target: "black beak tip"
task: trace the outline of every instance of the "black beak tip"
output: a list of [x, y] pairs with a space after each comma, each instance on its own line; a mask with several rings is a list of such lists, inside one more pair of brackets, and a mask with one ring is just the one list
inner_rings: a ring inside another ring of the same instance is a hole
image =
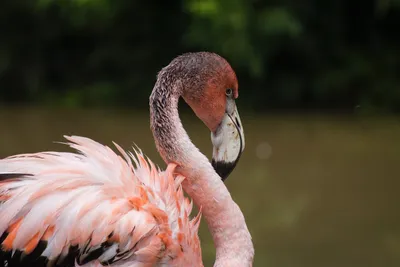
[[213, 158], [212, 162], [211, 162], [214, 169], [221, 178], [223, 182], [224, 181], [225, 181], [236, 166], [236, 162], [235, 162], [215, 161]]

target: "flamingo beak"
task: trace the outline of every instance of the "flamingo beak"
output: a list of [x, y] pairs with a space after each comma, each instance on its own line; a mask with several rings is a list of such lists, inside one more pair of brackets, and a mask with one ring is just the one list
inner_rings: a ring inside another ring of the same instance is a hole
[[219, 174], [223, 181], [226, 179], [233, 170], [238, 162], [245, 146], [245, 141], [243, 128], [236, 105], [233, 99], [228, 101], [226, 113], [216, 131], [211, 133], [211, 137], [213, 145], [212, 165], [217, 173]]

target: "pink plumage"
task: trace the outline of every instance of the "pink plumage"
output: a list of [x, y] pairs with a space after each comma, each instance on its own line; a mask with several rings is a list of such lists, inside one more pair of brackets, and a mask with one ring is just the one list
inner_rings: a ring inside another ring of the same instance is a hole
[[[118, 266], [122, 267], [157, 266], [203, 266], [199, 239], [197, 234], [200, 221], [200, 214], [190, 221], [192, 202], [183, 196], [183, 189], [202, 210], [216, 248], [216, 256], [214, 267], [251, 267], [253, 263], [254, 246], [242, 212], [231, 196], [223, 181], [235, 167], [244, 149], [245, 142], [243, 129], [235, 101], [238, 96], [238, 84], [235, 73], [227, 61], [213, 52], [186, 53], [176, 58], [159, 72], [156, 83], [150, 96], [150, 126], [158, 151], [168, 166], [164, 173], [159, 170], [139, 152], [127, 153], [115, 144], [121, 155], [90, 139], [76, 136], [68, 137], [69, 145], [79, 153], [47, 152], [19, 155], [0, 160], [0, 264], [10, 267], [19, 266]], [[182, 97], [211, 131], [211, 139], [213, 146], [213, 157], [211, 161], [192, 143], [179, 118], [178, 100]]]
[[200, 245], [197, 232], [200, 220], [200, 213], [191, 221], [187, 218], [192, 209], [192, 203], [184, 197], [181, 185], [184, 177], [173, 173], [177, 165], [169, 164], [166, 170], [161, 172], [150, 160], [146, 160], [141, 152], [127, 153], [115, 144], [121, 155], [116, 154], [108, 147], [84, 137], [70, 136], [68, 144], [80, 153], [46, 152], [18, 155], [0, 160], [0, 169], [5, 179], [0, 182], [0, 233], [2, 250], [11, 254], [19, 251], [28, 256], [42, 244], [39, 255], [44, 256], [50, 265], [63, 263], [76, 259], [77, 264], [87, 266], [97, 266], [101, 264], [111, 264], [115, 266], [152, 266], [156, 264], [172, 266], [202, 266]]

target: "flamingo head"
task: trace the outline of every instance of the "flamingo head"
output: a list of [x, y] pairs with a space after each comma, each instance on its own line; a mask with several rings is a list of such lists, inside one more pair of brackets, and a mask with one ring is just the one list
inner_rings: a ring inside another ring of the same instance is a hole
[[223, 58], [216, 54], [205, 52], [186, 54], [178, 58], [180, 68], [185, 72], [183, 83], [184, 88], [182, 96], [196, 114], [205, 124], [210, 129], [213, 148], [212, 165], [217, 173], [221, 176], [222, 180], [226, 179], [235, 167], [245, 147], [245, 141], [243, 128], [235, 101], [238, 97], [238, 83], [236, 75], [229, 63]]

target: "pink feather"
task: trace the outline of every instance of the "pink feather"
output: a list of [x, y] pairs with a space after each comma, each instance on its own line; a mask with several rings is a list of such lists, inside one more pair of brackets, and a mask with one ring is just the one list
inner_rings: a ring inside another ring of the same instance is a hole
[[[190, 222], [186, 216], [192, 211], [192, 204], [184, 195], [180, 183], [186, 178], [174, 174], [176, 165], [170, 164], [164, 172], [160, 172], [151, 161], [145, 158], [141, 152], [127, 153], [119, 145], [114, 144], [122, 156], [116, 154], [110, 148], [87, 138], [76, 136], [66, 136], [69, 146], [76, 149], [79, 153], [51, 152], [17, 155], [0, 160], [0, 174], [30, 174], [0, 182], [0, 215], [0, 234], [7, 237], [2, 244], [3, 251], [18, 250], [29, 254], [35, 238], [47, 241], [47, 246], [41, 254], [51, 260], [68, 255], [68, 247], [77, 246], [80, 252], [77, 261], [82, 260], [90, 253], [106, 242], [111, 244], [98, 258], [83, 266], [95, 266], [114, 258], [113, 266], [139, 266], [151, 266], [155, 263], [166, 264], [170, 266], [202, 266], [201, 251], [197, 233], [200, 220], [200, 213]], [[10, 233], [14, 228], [16, 232], [14, 237]]]

